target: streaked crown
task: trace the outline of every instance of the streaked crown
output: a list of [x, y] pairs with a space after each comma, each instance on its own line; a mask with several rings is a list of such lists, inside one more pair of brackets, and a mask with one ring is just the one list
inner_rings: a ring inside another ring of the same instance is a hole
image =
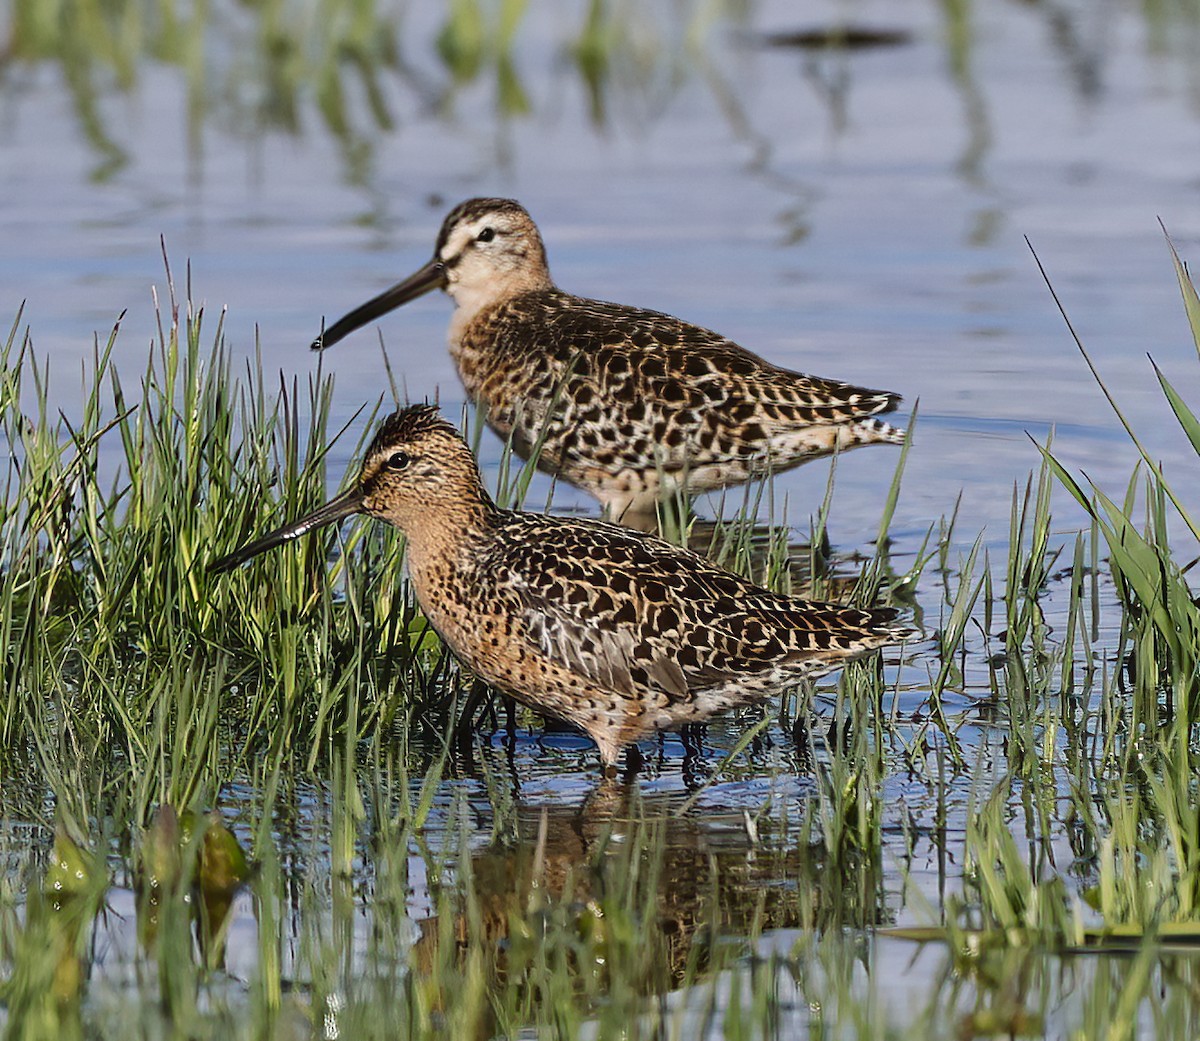
[[407, 531], [417, 524], [436, 519], [437, 515], [454, 516], [485, 514], [495, 508], [483, 485], [475, 459], [454, 426], [442, 418], [434, 406], [414, 405], [394, 413], [383, 422], [367, 451], [359, 477], [364, 511], [394, 524]]

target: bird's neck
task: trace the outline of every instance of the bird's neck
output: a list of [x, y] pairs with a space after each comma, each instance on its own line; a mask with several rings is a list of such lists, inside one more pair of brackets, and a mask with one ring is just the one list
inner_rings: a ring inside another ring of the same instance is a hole
[[408, 566], [418, 597], [424, 604], [431, 586], [437, 586], [461, 571], [465, 562], [474, 556], [480, 543], [485, 541], [499, 511], [485, 492], [477, 499], [457, 499], [452, 503], [433, 504], [411, 523], [406, 525]]
[[451, 341], [455, 342], [464, 330], [481, 314], [531, 292], [553, 290], [554, 286], [547, 272], [514, 272], [504, 279], [473, 283], [451, 283], [446, 290], [455, 302], [455, 311], [451, 320]]

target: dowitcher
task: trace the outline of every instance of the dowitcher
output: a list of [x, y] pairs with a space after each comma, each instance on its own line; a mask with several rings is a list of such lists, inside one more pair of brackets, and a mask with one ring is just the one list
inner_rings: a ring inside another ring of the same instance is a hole
[[314, 350], [329, 347], [359, 327], [438, 287], [456, 303], [449, 330], [450, 351], [467, 392], [482, 410], [489, 425], [525, 459], [536, 450], [538, 466], [596, 496], [609, 518], [642, 527], [654, 526], [657, 502], [683, 492], [692, 496], [865, 444], [902, 442], [903, 432], [877, 417], [898, 407], [899, 395], [790, 371], [772, 364], [720, 335], [663, 313], [573, 296], [558, 289], [551, 278], [541, 235], [526, 210], [514, 200], [477, 197], [455, 207], [442, 224], [433, 258], [415, 273], [334, 323], [312, 343]]
[[623, 747], [652, 734], [763, 698], [903, 636], [892, 608], [860, 609], [791, 598], [768, 591], [668, 542], [600, 521], [554, 517], [498, 508], [484, 489], [474, 457], [454, 427], [429, 406], [411, 406], [386, 418], [372, 441], [356, 481], [326, 505], [211, 564], [211, 571], [227, 570], [268, 549], [359, 512], [385, 520], [406, 533], [408, 570], [415, 595], [430, 623], [454, 653], [477, 677], [526, 705], [579, 727], [595, 741], [607, 773]]

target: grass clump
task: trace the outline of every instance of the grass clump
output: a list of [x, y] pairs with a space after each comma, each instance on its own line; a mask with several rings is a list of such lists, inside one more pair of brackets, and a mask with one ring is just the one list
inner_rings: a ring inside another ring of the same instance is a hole
[[36, 753], [48, 766], [109, 748], [138, 771], [187, 747], [200, 763], [204, 749], [229, 744], [240, 750], [233, 763], [269, 748], [280, 754], [326, 755], [331, 738], [351, 717], [362, 730], [394, 719], [407, 697], [409, 669], [423, 664], [409, 634], [417, 619], [401, 583], [378, 580], [399, 571], [401, 540], [384, 530], [353, 529], [328, 580], [329, 539], [308, 540], [293, 553], [274, 555], [227, 579], [207, 575], [206, 563], [251, 535], [326, 498], [327, 422], [332, 381], [318, 375], [302, 396], [295, 385], [268, 399], [261, 373], [252, 368], [245, 385], [234, 378], [217, 329], [211, 349], [202, 347], [203, 314], [180, 311], [175, 299], [136, 394], [130, 394], [111, 361], [117, 329], [83, 366], [84, 399], [74, 420], [53, 413], [47, 376], [15, 329], [1, 350], [0, 433], [8, 448], [0, 531], [0, 649], [6, 664], [0, 695], [0, 745], [9, 756]]

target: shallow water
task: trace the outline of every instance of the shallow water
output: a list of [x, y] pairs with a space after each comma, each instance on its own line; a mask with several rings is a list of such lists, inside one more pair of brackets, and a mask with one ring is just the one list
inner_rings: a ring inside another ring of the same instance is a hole
[[[331, 320], [426, 261], [445, 210], [470, 194], [509, 194], [525, 203], [543, 230], [556, 280], [569, 291], [665, 310], [717, 329], [782, 365], [899, 391], [920, 413], [892, 533], [895, 569], [909, 567], [928, 528], [959, 505], [954, 545], [963, 554], [979, 534], [1003, 557], [1014, 485], [1024, 483], [1051, 428], [1061, 458], [1116, 496], [1122, 492], [1136, 456], [1076, 349], [1029, 250], [1035, 249], [1087, 348], [1153, 455], [1179, 474], [1194, 458], [1166, 409], [1146, 353], [1188, 394], [1196, 361], [1159, 218], [1186, 259], [1200, 253], [1198, 27], [1185, 14], [1147, 15], [1133, 3], [809, 3], [798, 23], [792, 5], [779, 1], [681, 9], [680, 22], [628, 10], [640, 43], [619, 51], [598, 124], [582, 76], [566, 54], [583, 12], [533, 5], [515, 38], [513, 59], [530, 111], [499, 115], [492, 72], [454, 89], [433, 48], [441, 17], [431, 4], [403, 11], [403, 72], [381, 71], [378, 86], [393, 127], [381, 129], [353, 76], [346, 76], [348, 126], [336, 133], [307, 88], [291, 108], [248, 68], [236, 10], [215, 21], [195, 97], [179, 67], [143, 57], [129, 91], [102, 73], [93, 124], [69, 94], [61, 64], [9, 54], [0, 81], [0, 311], [12, 317], [21, 301], [36, 352], [52, 360], [57, 401], [68, 414], [76, 401], [79, 363], [124, 310], [117, 362], [130, 379], [141, 370], [156, 324], [151, 287], [166, 296], [159, 237], [164, 238], [173, 273], [223, 326], [231, 351], [303, 382], [320, 364], [337, 373], [333, 427], [378, 398], [385, 379], [379, 337], [408, 398], [435, 398], [456, 417], [464, 397], [444, 347], [449, 301], [424, 298], [317, 358], [306, 349], [323, 320]], [[944, 790], [899, 768], [883, 780], [885, 865], [905, 861], [909, 885], [935, 907], [956, 884], [942, 854], [964, 832], [971, 775]], [[813, 796], [811, 777], [785, 732], [775, 726], [696, 801], [708, 830], [735, 829], [769, 797], [799, 805]], [[574, 735], [520, 733], [506, 756], [501, 735], [490, 748], [527, 806], [578, 807], [592, 791], [593, 752]], [[897, 453], [876, 448], [839, 460], [829, 530], [840, 554], [869, 550]], [[986, 774], [1005, 735], [985, 707], [992, 646], [974, 635], [961, 696], [959, 741]], [[768, 34], [841, 19], [905, 32], [895, 45], [825, 53], [762, 44]], [[829, 467], [817, 464], [775, 479], [773, 514], [804, 533], [825, 492]], [[638, 783], [647, 798], [683, 800], [687, 787], [682, 740], [668, 735]], [[921, 656], [892, 664], [898, 717], [920, 725], [930, 664]], [[708, 728], [700, 773], [715, 768], [747, 722], [727, 718]], [[942, 971], [895, 941], [879, 941], [875, 959], [924, 979]], [[481, 845], [490, 825], [485, 786], [469, 779], [445, 784], [443, 813], [458, 795], [475, 804]], [[926, 920], [896, 873], [882, 916], [888, 923]], [[252, 794], [232, 785], [222, 808], [245, 840]], [[917, 596], [930, 631], [945, 613], [931, 568]], [[312, 819], [278, 828], [302, 861], [312, 840]], [[555, 509], [593, 511], [588, 499], [561, 485], [553, 492]], [[1083, 521], [1060, 494], [1055, 527], [1067, 533]], [[1046, 598], [1048, 624], [1061, 627], [1062, 589]], [[486, 435], [482, 458], [494, 477], [501, 446]], [[832, 715], [837, 685], [825, 683], [816, 710]], [[320, 788], [299, 801], [321, 821]], [[540, 507], [550, 489], [539, 477], [528, 499]], [[333, 471], [351, 462], [348, 438]], [[294, 111], [294, 127], [270, 116]]]

